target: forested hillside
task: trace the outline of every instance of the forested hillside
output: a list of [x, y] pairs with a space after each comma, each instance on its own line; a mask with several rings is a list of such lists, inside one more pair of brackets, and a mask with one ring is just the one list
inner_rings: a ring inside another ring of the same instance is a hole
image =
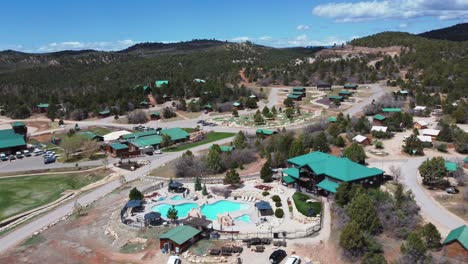
[[426, 38], [437, 39], [455, 41], [468, 41], [468, 23], [461, 23], [463, 24], [459, 24], [449, 27], [425, 32], [418, 35]]

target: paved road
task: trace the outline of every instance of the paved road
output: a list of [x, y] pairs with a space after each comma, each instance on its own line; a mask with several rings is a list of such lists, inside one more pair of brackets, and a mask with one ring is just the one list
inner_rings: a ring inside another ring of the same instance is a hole
[[377, 99], [385, 94], [385, 92], [382, 87], [382, 84], [377, 83], [375, 84], [369, 84], [367, 85], [372, 93], [372, 95], [359, 103], [355, 104], [350, 108], [344, 111], [344, 114], [348, 114], [351, 116], [355, 115], [362, 111], [363, 107], [371, 103], [373, 99], [374, 100], [378, 100]]
[[[18, 244], [29, 237], [34, 233], [65, 216], [73, 211], [74, 201], [70, 201], [48, 212], [44, 215], [33, 220], [26, 224], [20, 226], [4, 236], [0, 238], [0, 252], [3, 252]], [[151, 160], [150, 164], [132, 172], [129, 171], [126, 175], [124, 175], [127, 181], [131, 181], [137, 179], [149, 171], [162, 165], [181, 156], [184, 152], [168, 152], [161, 155], [150, 156], [149, 159]], [[88, 193], [82, 195], [78, 198], [79, 204], [86, 205], [108, 194], [120, 186], [120, 182], [118, 180], [114, 180]], [[206, 144], [190, 149], [194, 152], [208, 149], [212, 144]], [[215, 142], [218, 144], [224, 144], [230, 142], [233, 138], [228, 138]]]
[[439, 231], [444, 235], [447, 235], [449, 231], [466, 223], [463, 219], [452, 213], [440, 205], [434, 198], [429, 195], [418, 179], [419, 178], [418, 168], [427, 157], [422, 157], [418, 158], [410, 158], [406, 160], [389, 160], [369, 161], [370, 166], [372, 166], [389, 171], [388, 168], [392, 165], [394, 165], [401, 168], [401, 182], [404, 184], [405, 188], [411, 190], [417, 203], [421, 208], [421, 213], [426, 220], [431, 222], [438, 227]]

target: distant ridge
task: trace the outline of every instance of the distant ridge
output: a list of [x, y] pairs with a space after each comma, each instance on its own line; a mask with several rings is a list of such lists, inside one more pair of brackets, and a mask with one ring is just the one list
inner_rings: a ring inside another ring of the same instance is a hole
[[419, 34], [418, 36], [433, 39], [445, 40], [454, 41], [467, 41], [468, 39], [468, 23], [462, 23], [450, 27], [433, 30]]

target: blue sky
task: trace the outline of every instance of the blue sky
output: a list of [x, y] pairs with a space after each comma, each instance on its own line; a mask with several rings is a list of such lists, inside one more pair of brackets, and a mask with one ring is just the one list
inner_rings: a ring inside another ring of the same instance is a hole
[[278, 47], [320, 45], [327, 45], [344, 42], [356, 37], [360, 37], [383, 31], [404, 31], [415, 33], [468, 21], [468, 0], [338, 0], [332, 1], [308, 0], [126, 0], [6, 0], [2, 2], [0, 21], [0, 50], [11, 49], [32, 52], [46, 52], [67, 49], [81, 49], [116, 50], [124, 48], [139, 42], [170, 42], [203, 38], [214, 38], [223, 40], [238, 41], [250, 40], [256, 43]]

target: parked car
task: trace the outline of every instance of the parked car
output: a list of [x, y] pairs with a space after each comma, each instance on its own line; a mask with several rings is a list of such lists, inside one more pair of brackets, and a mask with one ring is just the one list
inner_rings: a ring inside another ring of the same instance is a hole
[[31, 152], [27, 151], [29, 150], [24, 150], [23, 153], [25, 157], [31, 157]]
[[10, 162], [12, 160], [16, 160], [16, 156], [14, 155], [10, 155], [9, 158]]
[[170, 256], [167, 262], [167, 264], [181, 264], [182, 262], [179, 256]]
[[56, 159], [56, 157], [54, 156], [49, 156], [45, 158], [44, 159], [44, 164], [55, 163]]
[[158, 149], [154, 151], [154, 154], [162, 154], [162, 151], [159, 149]]
[[285, 264], [300, 264], [301, 262], [301, 260], [299, 256], [293, 255], [294, 256], [290, 256], [286, 261]]
[[270, 262], [270, 263], [275, 264], [279, 264], [287, 255], [287, 254], [284, 250], [278, 249], [271, 254], [269, 258]]
[[446, 189], [446, 192], [450, 194], [455, 194], [459, 193], [459, 190], [457, 188], [453, 187], [450, 187]]
[[16, 158], [21, 159], [25, 156], [19, 151], [17, 151], [16, 154]]
[[0, 160], [3, 161], [7, 161], [8, 159], [8, 158], [5, 153], [0, 153]]
[[43, 154], [44, 152], [40, 149], [36, 148], [33, 152], [34, 157], [35, 156], [39, 156]]

